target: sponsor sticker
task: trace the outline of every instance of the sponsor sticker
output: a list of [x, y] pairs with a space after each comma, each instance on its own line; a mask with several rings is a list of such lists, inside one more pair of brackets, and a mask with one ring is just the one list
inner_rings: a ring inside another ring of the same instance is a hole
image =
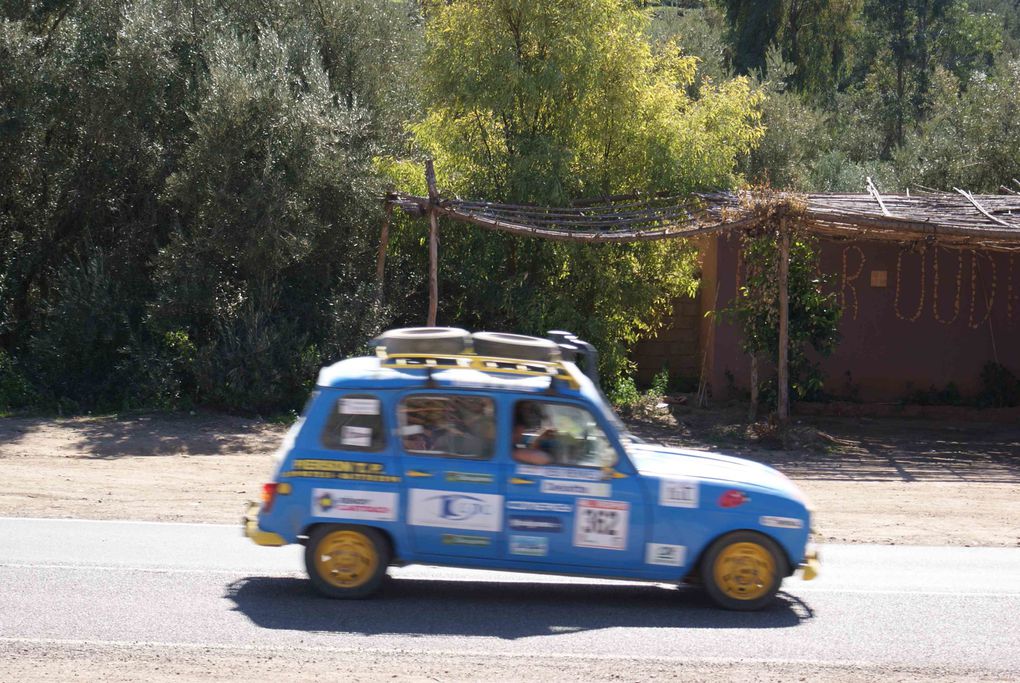
[[346, 519], [385, 521], [396, 521], [398, 512], [398, 493], [357, 490], [345, 490], [322, 488], [314, 488], [312, 492], [312, 516]]
[[378, 415], [380, 411], [379, 399], [363, 398], [342, 398], [338, 404], [338, 413], [346, 415]]
[[801, 519], [794, 518], [771, 516], [763, 516], [759, 519], [761, 526], [789, 529], [803, 529], [804, 523]]
[[685, 564], [686, 546], [652, 543], [646, 544], [646, 554], [645, 563], [653, 565], [659, 565], [681, 567]]
[[563, 530], [562, 520], [556, 517], [533, 515], [511, 515], [508, 519], [508, 525], [511, 530], [552, 533], [557, 533]]
[[369, 427], [363, 427], [344, 425], [341, 429], [341, 445], [360, 447], [371, 447], [372, 443], [372, 429]]
[[699, 504], [699, 485], [697, 480], [689, 479], [661, 479], [660, 486], [659, 504], [663, 506], [685, 508], [697, 508]]
[[564, 495], [607, 497], [611, 494], [611, 486], [607, 483], [584, 482], [557, 480], [542, 480], [540, 486], [540, 490], [544, 493]]
[[292, 469], [284, 473], [282, 477], [293, 477], [331, 479], [385, 483], [396, 483], [400, 481], [400, 476], [386, 474], [386, 467], [383, 463], [360, 462], [341, 460], [307, 459], [300, 459], [293, 462]]
[[591, 481], [597, 481], [602, 479], [604, 475], [600, 469], [586, 468], [574, 468], [551, 466], [522, 465], [516, 466], [516, 474], [520, 476], [534, 476], [563, 479], [577, 479]]
[[622, 550], [626, 549], [629, 515], [629, 503], [623, 501], [580, 499], [577, 502], [577, 514], [575, 518], [574, 546], [579, 547], [615, 550]]
[[508, 501], [506, 505], [508, 509], [519, 511], [536, 511], [547, 512], [570, 513], [573, 509], [570, 504], [540, 502], [534, 501]]
[[502, 519], [503, 497], [498, 495], [466, 493], [421, 489], [411, 489], [410, 494], [408, 520], [411, 525], [496, 532], [502, 529]]
[[491, 539], [483, 536], [478, 536], [458, 534], [443, 534], [441, 540], [444, 545], [451, 545], [481, 547], [491, 545]]
[[484, 473], [463, 472], [455, 471], [446, 471], [445, 476], [445, 480], [449, 482], [466, 483], [492, 483], [494, 479], [492, 475]]
[[509, 554], [535, 557], [548, 556], [548, 538], [544, 537], [533, 536], [511, 535], [509, 541]]

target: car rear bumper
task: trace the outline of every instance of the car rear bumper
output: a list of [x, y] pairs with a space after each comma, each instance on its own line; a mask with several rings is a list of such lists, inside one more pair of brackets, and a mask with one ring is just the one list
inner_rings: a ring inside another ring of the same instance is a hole
[[258, 525], [258, 520], [259, 504], [255, 502], [249, 502], [246, 510], [242, 518], [242, 531], [244, 536], [251, 539], [255, 543], [262, 546], [282, 546], [287, 544], [286, 540], [280, 535], [260, 529]]

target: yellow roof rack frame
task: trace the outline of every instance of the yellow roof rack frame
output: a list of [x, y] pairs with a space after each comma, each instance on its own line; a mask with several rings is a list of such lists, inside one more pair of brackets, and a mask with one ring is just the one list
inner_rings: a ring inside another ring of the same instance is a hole
[[572, 389], [576, 390], [580, 388], [580, 384], [568, 368], [561, 361], [541, 361], [481, 356], [470, 354], [387, 354], [381, 348], [376, 351], [380, 359], [380, 367], [398, 369], [421, 369], [432, 370], [459, 369], [470, 369], [483, 372], [524, 376], [542, 376], [565, 382]]

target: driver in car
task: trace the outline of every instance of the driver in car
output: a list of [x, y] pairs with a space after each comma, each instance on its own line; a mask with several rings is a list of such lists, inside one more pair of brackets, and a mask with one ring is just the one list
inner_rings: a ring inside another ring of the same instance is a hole
[[526, 464], [541, 465], [547, 465], [553, 462], [552, 452], [555, 446], [556, 431], [551, 428], [542, 428], [542, 416], [540, 407], [532, 402], [520, 401], [515, 405], [512, 435], [512, 455], [515, 461]]

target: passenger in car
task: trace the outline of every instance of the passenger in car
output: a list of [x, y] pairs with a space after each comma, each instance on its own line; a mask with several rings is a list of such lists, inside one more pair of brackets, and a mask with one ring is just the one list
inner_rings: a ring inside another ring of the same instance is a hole
[[512, 435], [512, 456], [515, 461], [527, 464], [546, 465], [553, 463], [553, 456], [543, 447], [548, 445], [551, 439], [555, 439], [555, 430], [550, 428], [542, 429], [540, 409], [531, 402], [520, 401], [515, 405]]

